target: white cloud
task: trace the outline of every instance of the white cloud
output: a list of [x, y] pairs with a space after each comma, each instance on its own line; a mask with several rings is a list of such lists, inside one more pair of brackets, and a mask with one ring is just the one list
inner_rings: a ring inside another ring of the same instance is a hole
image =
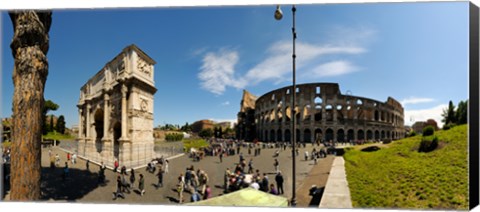
[[303, 74], [306, 77], [314, 77], [312, 78], [325, 77], [336, 76], [343, 75], [358, 71], [359, 69], [351, 64], [350, 62], [341, 60], [339, 61], [334, 61], [319, 65], [310, 71]]
[[429, 119], [434, 119], [437, 123], [439, 127], [443, 127], [442, 118], [441, 114], [442, 114], [444, 109], [448, 107], [448, 105], [446, 104], [441, 104], [431, 108], [416, 110], [405, 110], [404, 113], [404, 117], [405, 125], [409, 125], [410, 126], [414, 124], [415, 122], [420, 121], [425, 121]]
[[197, 75], [201, 81], [201, 87], [215, 94], [222, 94], [225, 90], [226, 86], [231, 86], [235, 87], [238, 86], [238, 82], [234, 78], [234, 67], [237, 63], [239, 58], [237, 52], [223, 49], [217, 53], [211, 52], [206, 53], [203, 59], [203, 64], [200, 69], [202, 71]]
[[[242, 89], [248, 85], [252, 86], [265, 81], [270, 81], [277, 84], [291, 79], [292, 61], [292, 45], [291, 41], [281, 41], [273, 43], [267, 50], [265, 57], [258, 63], [251, 68], [246, 70], [243, 74], [234, 69], [240, 58], [237, 51], [223, 49], [217, 52], [203, 52], [205, 48], [197, 52], [204, 55], [200, 74], [198, 76], [201, 81], [202, 88], [215, 94], [220, 95], [224, 93], [227, 86]], [[350, 62], [345, 60], [330, 61], [322, 64], [319, 59], [325, 55], [360, 54], [367, 52], [365, 48], [360, 45], [361, 41], [367, 40], [375, 34], [375, 31], [366, 28], [345, 30], [345, 28], [340, 28], [339, 32], [348, 34], [347, 39], [343, 41], [339, 39], [323, 45], [296, 41], [296, 66], [297, 70], [307, 67], [315, 67], [302, 72], [308, 73], [301, 76], [310, 78], [313, 74], [317, 77], [336, 76], [348, 74], [361, 70]], [[351, 35], [356, 33], [358, 37]]]
[[223, 106], [227, 106], [231, 104], [229, 103], [231, 102], [227, 101], [220, 104]]
[[401, 104], [405, 106], [405, 105], [409, 104], [413, 104], [426, 103], [432, 102], [435, 100], [431, 98], [421, 98], [415, 97], [411, 97], [406, 99], [405, 99], [401, 101]]

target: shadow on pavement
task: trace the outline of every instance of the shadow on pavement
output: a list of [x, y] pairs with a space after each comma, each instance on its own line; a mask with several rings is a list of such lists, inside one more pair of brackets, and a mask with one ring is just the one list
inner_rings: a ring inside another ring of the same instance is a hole
[[322, 187], [320, 188], [315, 188], [315, 190], [310, 190], [310, 194], [312, 197], [312, 198], [309, 204], [309, 207], [319, 207], [321, 201], [325, 188], [326, 187]]
[[104, 186], [109, 182], [99, 183], [99, 174], [88, 171], [71, 168], [69, 170], [69, 176], [63, 179], [63, 168], [59, 167], [55, 168], [49, 168], [43, 167], [41, 171], [42, 171], [42, 176], [41, 191], [42, 193], [41, 200], [60, 200], [75, 201], [83, 197], [100, 186]]

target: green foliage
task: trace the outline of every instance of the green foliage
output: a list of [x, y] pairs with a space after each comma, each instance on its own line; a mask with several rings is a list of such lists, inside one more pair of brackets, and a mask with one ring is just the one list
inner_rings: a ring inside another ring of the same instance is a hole
[[204, 129], [199, 132], [199, 136], [203, 138], [209, 138], [213, 136], [214, 134], [213, 130], [209, 128], [208, 129]]
[[170, 134], [166, 134], [165, 139], [167, 141], [181, 141], [184, 137], [185, 136], [181, 133], [168, 133]]
[[428, 126], [423, 129], [423, 134], [421, 135], [426, 136], [430, 136], [434, 134], [435, 130], [433, 126]]
[[183, 141], [183, 145], [186, 152], [190, 151], [191, 148], [200, 149], [206, 147], [208, 147], [209, 143], [206, 140], [202, 139], [184, 139]]
[[407, 137], [411, 137], [416, 136], [416, 132], [412, 130], [407, 136]]
[[43, 135], [43, 139], [62, 140], [70, 140], [74, 139], [74, 136], [63, 134], [59, 133], [54, 131], [55, 132], [50, 132], [45, 135]]
[[444, 122], [444, 124], [455, 123], [456, 123], [455, 111], [455, 107], [450, 99], [448, 108], [443, 110], [442, 117], [443, 117], [442, 122]]
[[448, 130], [456, 126], [456, 124], [450, 123], [445, 125], [444, 125], [442, 129], [444, 130]]
[[65, 134], [65, 129], [66, 129], [65, 125], [66, 125], [65, 119], [63, 115], [60, 115], [58, 119], [57, 118], [57, 123], [55, 128], [57, 132], [62, 133], [60, 134]]
[[59, 107], [59, 105], [50, 100], [46, 100], [42, 109], [42, 122], [43, 124], [42, 129], [42, 133], [43, 135], [47, 135], [48, 132], [52, 132], [53, 130], [53, 123], [51, 120], [50, 125], [46, 123], [47, 119], [47, 114], [48, 112], [57, 110]]
[[460, 101], [458, 104], [457, 109], [455, 114], [456, 118], [456, 123], [460, 125], [461, 124], [466, 124], [468, 120], [468, 100], [464, 101]]
[[189, 132], [193, 131], [192, 130], [191, 124], [190, 126], [188, 122], [185, 122], [187, 123], [180, 128], [182, 131]]
[[435, 135], [432, 139], [430, 135], [430, 137], [422, 137], [422, 139], [419, 147], [418, 152], [423, 152], [427, 153], [432, 151], [436, 149], [438, 146], [438, 137], [436, 136]]
[[363, 152], [354, 148], [348, 149], [344, 155], [346, 172], [353, 206], [357, 208], [380, 208], [429, 209], [467, 210], [469, 205], [468, 170], [468, 136], [467, 125], [461, 125], [446, 131], [439, 131], [435, 133], [441, 143], [441, 148], [427, 154], [417, 152], [418, 146], [423, 138], [419, 136], [411, 137], [393, 142], [374, 152]]

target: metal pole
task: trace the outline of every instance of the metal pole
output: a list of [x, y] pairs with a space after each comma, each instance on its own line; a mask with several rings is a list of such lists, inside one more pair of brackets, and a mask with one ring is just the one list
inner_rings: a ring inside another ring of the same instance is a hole
[[292, 31], [293, 50], [292, 57], [292, 69], [293, 69], [292, 73], [293, 77], [292, 78], [293, 90], [292, 103], [293, 101], [292, 112], [293, 116], [292, 117], [292, 127], [293, 131], [292, 136], [293, 136], [292, 141], [292, 175], [292, 193], [291, 206], [294, 207], [296, 206], [296, 161], [295, 157], [296, 149], [296, 115], [295, 111], [296, 103], [296, 73], [295, 58], [296, 60], [295, 47], [296, 36], [295, 25], [295, 16], [296, 8], [294, 4], [292, 7], [293, 24]]

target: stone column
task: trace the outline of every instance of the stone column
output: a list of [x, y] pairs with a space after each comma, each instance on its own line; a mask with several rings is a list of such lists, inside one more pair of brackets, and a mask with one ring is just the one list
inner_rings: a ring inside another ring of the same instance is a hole
[[103, 136], [102, 141], [108, 141], [110, 137], [108, 133], [109, 126], [110, 126], [109, 122], [110, 118], [109, 101], [109, 96], [106, 92], [104, 95], [104, 123]]
[[90, 136], [90, 129], [91, 125], [90, 118], [90, 111], [91, 107], [90, 103], [87, 103], [86, 120], [86, 140], [90, 140], [91, 139]]
[[81, 139], [82, 139], [84, 135], [83, 132], [83, 118], [82, 114], [83, 110], [82, 108], [79, 108], [79, 129], [78, 138]]
[[122, 94], [121, 111], [121, 138], [118, 140], [123, 141], [124, 141], [128, 140], [127, 135], [127, 102], [126, 97], [128, 89], [126, 85], [124, 84], [123, 83], [121, 90]]

